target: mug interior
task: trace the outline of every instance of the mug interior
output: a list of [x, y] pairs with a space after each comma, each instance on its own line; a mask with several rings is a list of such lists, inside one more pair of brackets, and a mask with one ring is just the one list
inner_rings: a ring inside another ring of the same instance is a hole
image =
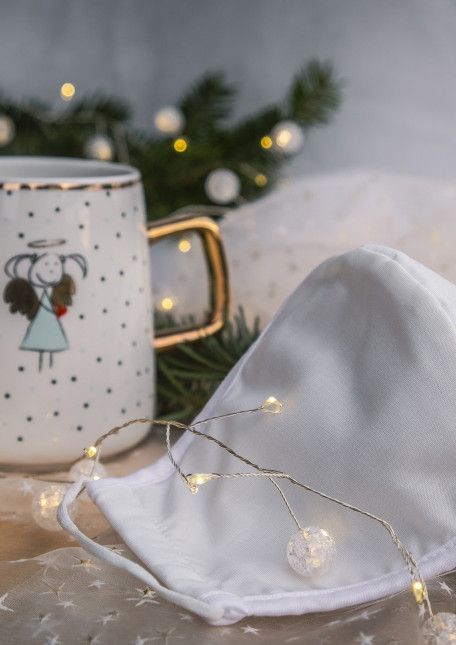
[[0, 184], [4, 183], [71, 184], [82, 184], [86, 185], [97, 184], [121, 184], [140, 180], [140, 173], [134, 168], [124, 165], [91, 160], [71, 158], [19, 156], [5, 156], [0, 158]]

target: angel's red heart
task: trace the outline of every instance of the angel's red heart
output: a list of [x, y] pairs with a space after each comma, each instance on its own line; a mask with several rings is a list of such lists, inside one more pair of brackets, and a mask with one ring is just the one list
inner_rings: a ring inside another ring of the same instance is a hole
[[68, 310], [67, 307], [60, 305], [56, 305], [54, 308], [56, 314], [59, 318], [67, 313]]

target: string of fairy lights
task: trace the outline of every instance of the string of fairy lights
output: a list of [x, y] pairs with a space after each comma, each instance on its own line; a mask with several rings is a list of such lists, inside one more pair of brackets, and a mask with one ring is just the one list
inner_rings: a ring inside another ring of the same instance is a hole
[[[33, 497], [31, 513], [38, 525], [50, 531], [61, 530], [57, 520], [57, 510], [65, 495], [71, 481], [78, 481], [83, 477], [87, 479], [100, 479], [108, 474], [100, 461], [103, 443], [109, 438], [138, 423], [157, 425], [165, 429], [166, 450], [170, 461], [177, 475], [191, 494], [197, 494], [201, 487], [215, 481], [256, 478], [265, 480], [274, 486], [298, 530], [292, 534], [286, 546], [286, 556], [290, 567], [298, 574], [307, 578], [323, 575], [332, 569], [337, 558], [337, 540], [322, 527], [302, 525], [286, 496], [283, 485], [287, 483], [332, 502], [347, 510], [360, 514], [380, 524], [386, 531], [405, 563], [411, 577], [411, 592], [417, 604], [425, 610], [420, 612], [421, 619], [427, 616], [422, 625], [422, 632], [426, 643], [456, 642], [456, 614], [447, 612], [434, 613], [426, 584], [414, 555], [410, 552], [400, 539], [394, 528], [387, 520], [361, 508], [316, 489], [281, 470], [266, 468], [244, 457], [232, 448], [214, 436], [198, 429], [208, 423], [237, 416], [257, 413], [282, 414], [283, 404], [274, 396], [269, 396], [258, 407], [214, 416], [188, 424], [172, 420], [157, 420], [149, 418], [133, 419], [106, 432], [83, 451], [84, 457], [72, 463], [67, 480], [50, 483]], [[173, 456], [170, 434], [171, 428], [189, 432], [198, 437], [211, 442], [251, 469], [247, 471], [223, 473], [211, 472], [201, 472], [185, 473]], [[73, 516], [77, 514], [77, 506], [72, 505], [71, 512]]]
[[[102, 161], [110, 161], [116, 158], [123, 162], [129, 163], [128, 149], [124, 128], [120, 126], [114, 138], [109, 136], [103, 120], [98, 119], [94, 122], [94, 115], [90, 114], [78, 114], [77, 122], [88, 124], [94, 123], [94, 133], [87, 138], [84, 147], [86, 157]], [[261, 137], [257, 145], [273, 154], [296, 155], [304, 145], [304, 133], [302, 128], [293, 120], [283, 120], [276, 124], [272, 130]], [[204, 189], [207, 196], [213, 203], [223, 205], [242, 202], [240, 176], [229, 168], [218, 168], [209, 172], [204, 182]], [[185, 126], [185, 115], [175, 106], [164, 106], [155, 113], [153, 123], [157, 131], [164, 137], [168, 138], [173, 151], [180, 156], [190, 150], [191, 142], [183, 133]], [[0, 148], [9, 145], [16, 135], [16, 126], [12, 118], [6, 114], [0, 114]], [[259, 187], [265, 187], [268, 183], [267, 175], [246, 164], [242, 164], [242, 172]], [[70, 82], [65, 82], [60, 87], [59, 97], [64, 104], [73, 101], [77, 94], [76, 86]], [[57, 108], [49, 114], [39, 114], [44, 122], [58, 121], [61, 111]]]
[[[387, 520], [361, 508], [316, 489], [283, 471], [264, 467], [244, 457], [215, 436], [197, 429], [210, 423], [238, 416], [258, 413], [283, 414], [283, 403], [271, 395], [255, 408], [217, 415], [188, 424], [170, 420], [156, 420], [148, 418], [133, 419], [106, 432], [84, 450], [85, 460], [72, 465], [73, 474], [78, 472], [88, 478], [98, 479], [103, 473], [100, 462], [102, 445], [106, 440], [137, 423], [158, 425], [165, 428], [166, 447], [169, 460], [176, 474], [191, 494], [197, 494], [201, 487], [214, 481], [255, 478], [267, 480], [274, 486], [298, 530], [292, 534], [286, 546], [286, 556], [290, 567], [298, 574], [307, 578], [323, 575], [332, 569], [337, 558], [337, 540], [323, 528], [314, 526], [302, 526], [283, 489], [283, 484], [287, 483], [332, 502], [345, 509], [362, 515], [380, 524], [386, 531], [405, 563], [410, 575], [412, 596], [420, 608], [419, 616], [423, 619], [422, 634], [426, 645], [456, 642], [456, 614], [448, 612], [434, 613], [429, 596], [428, 589], [416, 559], [400, 539], [394, 528]], [[250, 471], [225, 473], [207, 472], [185, 473], [173, 456], [170, 434], [171, 428], [192, 433], [197, 437], [211, 442], [248, 467]], [[47, 515], [50, 505], [55, 518], [57, 508], [64, 496], [64, 490], [59, 494], [42, 498], [40, 512]]]

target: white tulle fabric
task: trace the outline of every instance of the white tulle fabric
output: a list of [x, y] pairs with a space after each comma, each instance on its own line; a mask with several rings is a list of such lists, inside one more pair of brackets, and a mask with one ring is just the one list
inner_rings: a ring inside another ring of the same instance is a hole
[[[206, 430], [245, 456], [266, 467], [287, 471], [299, 480], [388, 520], [429, 578], [456, 566], [456, 443], [455, 439], [456, 287], [409, 257], [386, 247], [366, 246], [323, 263], [294, 292], [246, 355], [238, 363], [201, 413], [201, 418], [256, 406], [272, 393], [285, 404], [281, 415], [258, 413], [210, 423]], [[60, 523], [78, 538], [84, 548], [98, 557], [129, 570], [164, 596], [217, 625], [233, 623], [247, 616], [274, 616], [331, 610], [363, 603], [406, 589], [411, 581], [400, 557], [384, 529], [371, 520], [284, 483], [286, 493], [301, 523], [325, 528], [336, 540], [338, 557], [327, 575], [304, 580], [287, 564], [286, 545], [295, 528], [275, 489], [268, 480], [256, 479], [210, 482], [192, 496], [166, 458], [129, 476], [85, 482], [89, 495], [142, 564], [130, 561], [87, 540], [74, 526], [63, 505], [60, 510]], [[231, 472], [247, 469], [211, 443], [186, 433], [175, 445], [174, 455], [186, 472]], [[77, 494], [81, 481], [67, 494], [67, 504]]]

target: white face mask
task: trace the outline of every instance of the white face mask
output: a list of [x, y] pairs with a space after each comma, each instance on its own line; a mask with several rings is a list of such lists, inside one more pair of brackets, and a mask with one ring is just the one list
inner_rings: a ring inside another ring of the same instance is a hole
[[[281, 415], [252, 414], [211, 422], [203, 429], [262, 466], [284, 471], [315, 488], [386, 519], [418, 561], [425, 578], [456, 567], [456, 287], [403, 254], [384, 247], [367, 246], [321, 264], [285, 303], [253, 347], [239, 362], [203, 410], [199, 419], [257, 406], [271, 393], [284, 403]], [[92, 554], [132, 572], [170, 600], [219, 625], [232, 623], [250, 615], [283, 615], [332, 610], [373, 600], [410, 587], [410, 576], [386, 532], [373, 521], [283, 482], [282, 486], [302, 526], [324, 527], [337, 542], [337, 556], [327, 574], [305, 579], [289, 568], [286, 552], [287, 542], [296, 529], [273, 485], [261, 478], [212, 481], [192, 496], [166, 457], [128, 477], [83, 481], [71, 488], [59, 511], [61, 524]], [[141, 566], [89, 540], [73, 525], [66, 508], [84, 483], [89, 494], [140, 562]], [[213, 444], [185, 432], [172, 451], [186, 473], [205, 472], [229, 473], [241, 470], [239, 462]]]

